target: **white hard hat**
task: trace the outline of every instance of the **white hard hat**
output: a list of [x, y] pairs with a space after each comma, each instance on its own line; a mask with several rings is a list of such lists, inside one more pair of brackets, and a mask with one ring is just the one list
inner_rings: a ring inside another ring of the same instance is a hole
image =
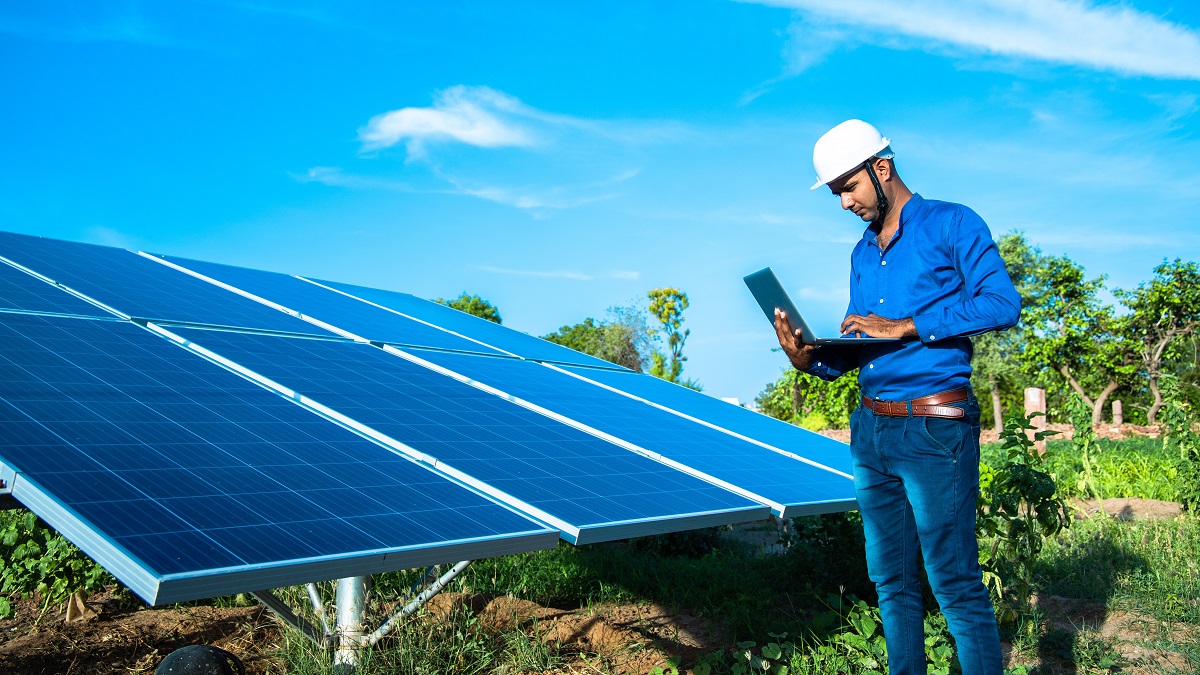
[[814, 190], [829, 183], [854, 169], [872, 157], [880, 157], [888, 159], [894, 156], [890, 149], [890, 140], [882, 135], [873, 125], [857, 119], [850, 119], [836, 126], [827, 132], [816, 142], [813, 152], [813, 162], [818, 181], [810, 189]]

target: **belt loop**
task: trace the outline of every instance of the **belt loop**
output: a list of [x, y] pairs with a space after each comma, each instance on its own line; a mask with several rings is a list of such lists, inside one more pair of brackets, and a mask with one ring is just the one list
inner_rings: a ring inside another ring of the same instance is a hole
[[914, 416], [913, 411], [913, 404], [911, 400], [904, 401], [907, 411], [907, 415], [910, 419]]

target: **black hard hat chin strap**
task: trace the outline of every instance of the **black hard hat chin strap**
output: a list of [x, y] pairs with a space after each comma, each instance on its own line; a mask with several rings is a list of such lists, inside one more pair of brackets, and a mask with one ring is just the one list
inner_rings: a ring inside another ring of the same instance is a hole
[[878, 222], [882, 223], [885, 218], [890, 206], [890, 203], [883, 190], [880, 182], [873, 167], [873, 161], [877, 157], [872, 157], [864, 163], [876, 192], [879, 212]]

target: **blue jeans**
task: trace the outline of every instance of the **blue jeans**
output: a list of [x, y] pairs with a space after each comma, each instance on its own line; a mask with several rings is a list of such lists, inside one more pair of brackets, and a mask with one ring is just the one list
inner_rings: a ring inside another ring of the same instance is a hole
[[966, 416], [958, 419], [878, 416], [860, 405], [851, 416], [853, 470], [856, 493], [864, 526], [868, 572], [877, 589], [891, 675], [925, 674], [924, 616], [918, 564], [922, 553], [929, 582], [953, 636], [964, 675], [1000, 675], [1003, 666], [997, 627], [989, 594], [983, 583], [975, 531], [976, 502], [979, 489], [979, 406], [973, 395], [969, 401], [954, 405], [965, 408]]

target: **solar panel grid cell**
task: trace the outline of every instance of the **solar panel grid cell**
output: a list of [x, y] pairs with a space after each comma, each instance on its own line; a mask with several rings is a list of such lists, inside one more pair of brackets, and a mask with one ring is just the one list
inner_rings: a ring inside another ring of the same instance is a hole
[[380, 305], [458, 333], [526, 359], [590, 366], [600, 368], [626, 370], [614, 364], [568, 348], [408, 294], [327, 281], [317, 281], [321, 284], [338, 290], [366, 301]]
[[0, 255], [89, 297], [128, 315], [141, 318], [322, 335], [333, 335], [311, 324], [187, 275], [123, 249], [0, 232]]
[[99, 317], [112, 317], [112, 314], [40, 279], [28, 273], [6, 264], [0, 263], [0, 309], [9, 309], [25, 311]]
[[408, 350], [418, 357], [603, 432], [617, 437], [784, 506], [812, 512], [814, 504], [843, 503], [853, 499], [853, 485], [849, 477], [798, 460], [715, 429], [533, 362], [416, 350]]
[[[513, 540], [490, 548], [510, 552], [550, 546], [554, 534], [521, 517], [132, 324], [0, 314], [0, 361], [14, 377], [0, 379], [0, 461], [19, 472], [13, 495], [38, 506], [39, 514], [78, 540], [98, 542], [92, 551], [111, 570], [133, 570], [125, 580], [148, 600], [186, 599], [139, 580], [144, 573], [158, 579], [212, 574], [213, 569], [267, 565], [277, 572], [237, 589], [217, 581], [186, 590], [193, 598], [269, 586], [281, 567], [335, 575], [329, 561], [398, 552], [393, 569], [403, 566], [404, 551], [457, 544], [459, 540]], [[110, 361], [127, 357], [141, 369], [130, 388], [122, 384]], [[102, 369], [89, 367], [99, 350], [106, 359]], [[363, 486], [353, 480], [359, 473], [378, 485]], [[367, 514], [354, 509], [366, 502], [376, 506]], [[345, 492], [357, 493], [360, 499], [344, 499]]]
[[[708, 517], [715, 513], [727, 513], [726, 522], [750, 520], [766, 511], [745, 499], [504, 400], [368, 345], [178, 328], [172, 332], [353, 419], [521, 501], [554, 515], [569, 527], [587, 531], [580, 539], [635, 536], [634, 530], [615, 530], [610, 527], [615, 522]], [[599, 478], [591, 472], [599, 464], [611, 468]]]
[[376, 341], [416, 345], [433, 348], [495, 354], [500, 353], [484, 345], [357, 300], [288, 275], [168, 256], [158, 256], [165, 260], [354, 334], [360, 337]]

